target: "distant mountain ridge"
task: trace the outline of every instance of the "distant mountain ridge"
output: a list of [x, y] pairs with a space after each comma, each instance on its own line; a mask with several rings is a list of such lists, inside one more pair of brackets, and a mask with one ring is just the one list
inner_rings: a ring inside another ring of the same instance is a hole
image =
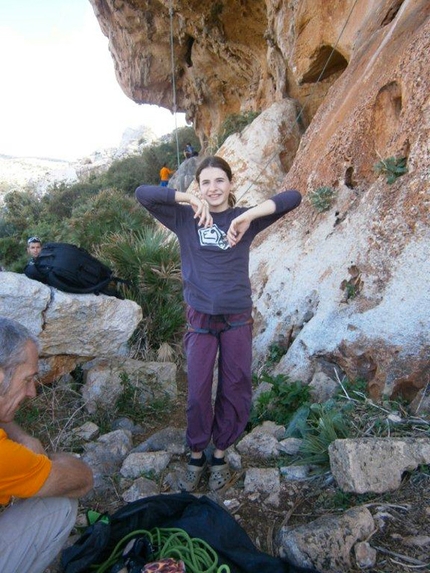
[[75, 161], [68, 161], [59, 159], [40, 157], [19, 157], [0, 153], [0, 202], [8, 192], [31, 190], [38, 195], [43, 195], [49, 187], [58, 182], [73, 184], [93, 171], [100, 172], [108, 169], [112, 162], [133, 155], [139, 154], [145, 146], [154, 141], [156, 137], [150, 128], [143, 126], [135, 128], [127, 128], [124, 132], [118, 147], [100, 149]]

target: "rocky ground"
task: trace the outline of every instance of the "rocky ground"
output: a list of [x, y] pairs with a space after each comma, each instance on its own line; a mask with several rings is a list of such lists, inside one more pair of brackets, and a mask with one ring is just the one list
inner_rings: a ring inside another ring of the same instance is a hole
[[[217, 493], [208, 492], [207, 477], [202, 479], [197, 495], [205, 494], [226, 507], [245, 530], [258, 548], [267, 553], [276, 554], [276, 536], [281, 526], [287, 525], [295, 528], [303, 524], [307, 524], [324, 515], [339, 515], [351, 507], [365, 505], [371, 512], [378, 527], [368, 540], [377, 551], [377, 561], [374, 569], [366, 569], [371, 573], [399, 573], [407, 571], [428, 571], [430, 562], [430, 474], [428, 467], [404, 476], [401, 487], [394, 493], [377, 495], [373, 494], [361, 495], [346, 494], [339, 490], [329, 473], [297, 481], [283, 481], [278, 505], [268, 503], [269, 495], [244, 493], [244, 473], [247, 468], [255, 466], [255, 460], [242, 458], [243, 470], [235, 472], [230, 483]], [[137, 434], [134, 441], [136, 446], [167, 426], [179, 428], [185, 428], [185, 384], [182, 378], [177, 402], [165, 411], [149, 411], [142, 424], [142, 433]], [[122, 497], [123, 491], [119, 480], [109, 496], [94, 497], [89, 500], [82, 500], [79, 523], [85, 526], [85, 516], [88, 509], [112, 513], [125, 503]], [[46, 420], [39, 430], [46, 433], [48, 417], [52, 420], [53, 410], [60, 416], [60, 411], [67, 407], [67, 401], [55, 395], [55, 389], [38, 398], [37, 412]], [[89, 417], [81, 412], [77, 415], [75, 402], [72, 412], [61, 414], [75, 416], [77, 425]], [[169, 493], [170, 489], [162, 475], [158, 482], [158, 493]], [[186, 454], [178, 455], [171, 466], [183, 467], [186, 462]], [[56, 562], [45, 573], [61, 573], [61, 569]], [[350, 569], [345, 569], [343, 573], [355, 573], [362, 570], [353, 564]], [[75, 541], [80, 529], [74, 532], [69, 542]], [[55, 438], [51, 434], [50, 442], [55, 444]], [[277, 463], [267, 461], [267, 467]], [[257, 467], [261, 467], [260, 459]]]

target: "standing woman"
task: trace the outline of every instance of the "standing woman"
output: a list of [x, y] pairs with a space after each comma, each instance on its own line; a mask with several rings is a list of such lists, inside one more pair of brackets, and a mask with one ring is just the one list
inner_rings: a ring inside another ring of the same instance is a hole
[[[249, 250], [254, 237], [263, 230], [300, 204], [301, 196], [298, 191], [284, 191], [252, 208], [235, 207], [236, 200], [232, 192], [232, 173], [229, 164], [219, 156], [209, 156], [201, 162], [196, 172], [201, 197], [172, 189], [141, 185], [136, 191], [137, 200], [158, 220], [177, 235], [180, 244], [184, 295], [186, 304], [187, 330], [184, 340], [187, 363], [188, 386], [186, 439], [191, 452], [186, 472], [179, 484], [181, 489], [190, 492], [196, 489], [207, 464], [204, 451], [212, 438], [215, 449], [211, 460], [209, 486], [212, 491], [222, 488], [232, 476], [225, 460], [225, 452], [238, 438], [244, 430], [249, 418], [252, 395], [251, 373], [252, 351], [252, 304], [249, 274]], [[212, 408], [212, 387], [214, 367], [218, 353], [218, 383], [215, 404]]]

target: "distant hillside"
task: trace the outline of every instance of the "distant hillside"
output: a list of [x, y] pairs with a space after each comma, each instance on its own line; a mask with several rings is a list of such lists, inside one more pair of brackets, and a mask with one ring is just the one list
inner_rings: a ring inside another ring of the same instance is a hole
[[30, 189], [41, 195], [52, 185], [57, 182], [73, 183], [95, 171], [99, 173], [107, 169], [115, 160], [140, 153], [143, 147], [156, 139], [154, 133], [144, 125], [137, 128], [127, 128], [124, 132], [118, 147], [98, 150], [74, 162], [70, 162], [58, 159], [35, 157], [19, 157], [0, 154], [0, 202], [9, 191]]

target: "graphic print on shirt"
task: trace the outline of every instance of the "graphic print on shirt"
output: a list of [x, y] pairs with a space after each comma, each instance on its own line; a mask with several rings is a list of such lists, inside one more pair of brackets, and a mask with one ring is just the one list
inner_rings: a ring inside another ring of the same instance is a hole
[[199, 229], [198, 231], [200, 243], [201, 246], [216, 246], [223, 250], [227, 250], [230, 246], [228, 242], [226, 233], [220, 229], [215, 223], [213, 226], [209, 228]]

